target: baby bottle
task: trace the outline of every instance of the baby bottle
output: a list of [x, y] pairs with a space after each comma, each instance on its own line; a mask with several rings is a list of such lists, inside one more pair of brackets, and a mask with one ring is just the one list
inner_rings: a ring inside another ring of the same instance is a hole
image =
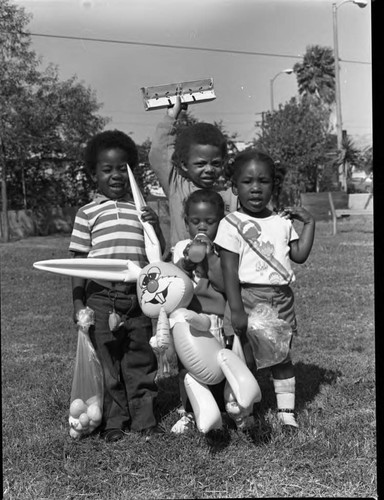
[[208, 246], [207, 246], [210, 242], [209, 238], [203, 233], [198, 233], [193, 240], [189, 249], [188, 254], [190, 261], [195, 262], [193, 263], [198, 263], [202, 262], [206, 255], [207, 254]]

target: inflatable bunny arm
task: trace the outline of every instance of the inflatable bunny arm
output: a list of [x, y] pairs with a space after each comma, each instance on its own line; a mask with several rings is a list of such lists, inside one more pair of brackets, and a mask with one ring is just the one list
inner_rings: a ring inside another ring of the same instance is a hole
[[197, 330], [204, 332], [208, 331], [211, 325], [211, 321], [208, 315], [201, 313], [197, 313], [193, 311], [184, 308], [180, 308], [170, 314], [170, 321], [171, 329], [177, 323], [182, 323], [187, 322], [191, 326]]

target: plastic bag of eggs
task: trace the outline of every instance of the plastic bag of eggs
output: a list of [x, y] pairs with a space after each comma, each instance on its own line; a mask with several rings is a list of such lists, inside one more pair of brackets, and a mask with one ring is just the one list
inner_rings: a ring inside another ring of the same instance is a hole
[[84, 401], [80, 398], [74, 399], [71, 403], [69, 413], [70, 436], [75, 439], [77, 439], [92, 432], [100, 425], [102, 418], [102, 402], [100, 396], [94, 396]]

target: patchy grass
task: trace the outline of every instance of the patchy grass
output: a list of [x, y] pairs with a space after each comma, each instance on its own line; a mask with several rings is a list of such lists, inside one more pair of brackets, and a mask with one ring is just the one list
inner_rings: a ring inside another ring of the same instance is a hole
[[[0, 245], [2, 268], [2, 354], [3, 497], [10, 500], [63, 499], [112, 499], [306, 497], [377, 497], [376, 468], [375, 367], [373, 297], [373, 236], [371, 220], [353, 218], [338, 225], [338, 234], [332, 237], [330, 223], [319, 223], [313, 251], [307, 263], [296, 267], [297, 281], [295, 287], [299, 334], [294, 340], [293, 357], [296, 365], [298, 418], [300, 429], [295, 437], [284, 435], [276, 420], [274, 394], [268, 369], [257, 373], [264, 397], [258, 408], [258, 426], [250, 437], [232, 430], [210, 441], [196, 432], [183, 436], [167, 435], [147, 441], [132, 433], [119, 443], [107, 444], [95, 436], [74, 442], [68, 435], [67, 418], [77, 338], [73, 323], [69, 278], [33, 270], [32, 263], [39, 260], [67, 257], [68, 236], [56, 236], [33, 238]], [[158, 415], [168, 431], [178, 417], [175, 409], [178, 403], [177, 384], [174, 380], [159, 395]]]

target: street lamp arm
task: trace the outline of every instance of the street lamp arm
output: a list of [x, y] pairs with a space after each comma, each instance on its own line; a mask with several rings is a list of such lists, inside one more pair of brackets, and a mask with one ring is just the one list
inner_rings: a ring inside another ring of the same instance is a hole
[[278, 76], [284, 72], [281, 71], [275, 75], [270, 81], [271, 81], [272, 84]]
[[367, 6], [368, 2], [367, 0], [343, 0], [337, 4], [335, 1], [332, 5], [335, 10], [336, 10], [342, 5], [346, 3], [353, 3], [357, 5], [361, 8], [365, 8]]
[[284, 73], [287, 74], [291, 74], [293, 73], [293, 69], [286, 69], [284, 70], [283, 70], [277, 73], [271, 80], [271, 82], [275, 82], [274, 81], [279, 75]]
[[273, 92], [273, 84], [276, 78], [281, 74], [292, 74], [294, 70], [290, 68], [288, 69], [286, 69], [279, 72], [271, 79], [270, 80], [270, 89], [271, 107], [271, 111], [275, 110], [274, 109]]
[[349, 3], [354, 1], [352, 0], [343, 0], [337, 4], [335, 1], [333, 4], [331, 5], [333, 5], [335, 9], [337, 9], [342, 5], [346, 3]]

